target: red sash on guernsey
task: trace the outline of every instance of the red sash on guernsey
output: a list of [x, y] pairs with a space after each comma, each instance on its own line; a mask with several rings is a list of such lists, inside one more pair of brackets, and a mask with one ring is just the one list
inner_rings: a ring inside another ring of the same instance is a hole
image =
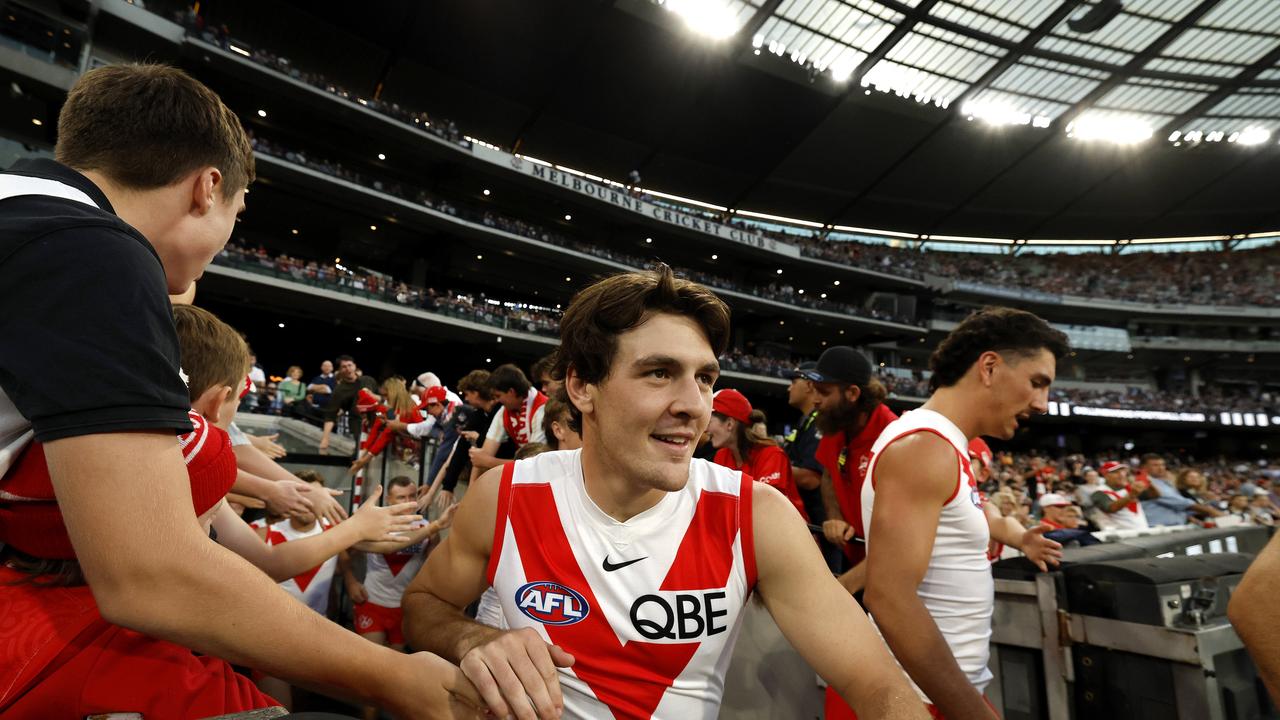
[[515, 443], [517, 447], [521, 447], [529, 442], [530, 426], [537, 411], [547, 402], [548, 398], [543, 394], [532, 387], [526, 399], [524, 411], [516, 416], [509, 410], [503, 407], [503, 419], [504, 427], [508, 435]]
[[[504, 614], [512, 628], [530, 627], [577, 658], [572, 668], [560, 672], [567, 713], [576, 717], [610, 717], [616, 720], [649, 720], [653, 718], [714, 717], [708, 711], [718, 707], [725, 654], [732, 652], [732, 641], [743, 604], [757, 581], [751, 517], [752, 478], [695, 459], [689, 486], [679, 492], [691, 501], [686, 505], [670, 495], [665, 501], [665, 523], [632, 526], [635, 533], [624, 551], [615, 544], [578, 546], [589, 539], [603, 539], [586, 496], [573, 451], [549, 454], [505, 466], [499, 490], [495, 537], [488, 574], [504, 605]], [[695, 604], [712, 615], [689, 617], [664, 627], [652, 610], [670, 601], [688, 615]], [[610, 571], [610, 548], [614, 562], [626, 563]], [[569, 610], [562, 619], [556, 607]], [[564, 597], [560, 604], [546, 602]]]

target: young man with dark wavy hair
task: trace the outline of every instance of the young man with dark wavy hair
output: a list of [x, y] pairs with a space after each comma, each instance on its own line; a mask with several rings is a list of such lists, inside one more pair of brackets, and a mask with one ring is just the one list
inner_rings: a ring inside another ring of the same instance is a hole
[[[860, 503], [867, 532], [867, 574], [865, 602], [875, 624], [934, 716], [955, 720], [995, 717], [982, 692], [992, 677], [988, 667], [994, 587], [986, 552], [991, 539], [1019, 548], [1043, 569], [1060, 557], [1060, 545], [1043, 537], [1047, 525], [1028, 530], [984, 507], [968, 457], [969, 442], [980, 435], [1011, 439], [1021, 420], [1046, 412], [1048, 391], [1056, 373], [1056, 362], [1068, 352], [1067, 337], [1033, 314], [1008, 308], [986, 308], [967, 317], [942, 341], [930, 360], [932, 396], [921, 408], [908, 412], [885, 428], [874, 444]], [[842, 717], [829, 708], [828, 718]]]
[[[498, 718], [710, 718], [718, 713], [727, 665], [747, 597], [757, 592], [783, 632], [804, 657], [867, 718], [925, 718], [923, 710], [860, 609], [831, 576], [798, 513], [780, 492], [737, 471], [692, 458], [695, 443], [709, 425], [719, 357], [729, 341], [729, 309], [709, 289], [677, 277], [663, 264], [655, 271], [617, 275], [584, 289], [563, 316], [556, 370], [570, 402], [570, 424], [582, 433], [583, 449], [545, 453], [489, 471], [471, 488], [460, 507], [451, 535], [429, 560], [404, 597], [408, 641], [458, 661]], [[508, 631], [481, 626], [462, 612], [493, 584]]]

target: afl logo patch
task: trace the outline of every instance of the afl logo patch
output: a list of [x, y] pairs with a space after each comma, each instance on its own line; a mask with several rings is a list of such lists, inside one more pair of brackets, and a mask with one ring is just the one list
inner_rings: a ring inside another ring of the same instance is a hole
[[590, 608], [584, 597], [577, 591], [557, 583], [546, 581], [526, 583], [515, 592], [516, 607], [526, 616], [540, 623], [548, 625], [570, 625], [581, 621], [589, 614]]

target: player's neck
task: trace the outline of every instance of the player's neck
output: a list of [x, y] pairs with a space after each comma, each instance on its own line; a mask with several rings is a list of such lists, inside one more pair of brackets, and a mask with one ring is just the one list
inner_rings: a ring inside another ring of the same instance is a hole
[[588, 442], [582, 447], [581, 459], [585, 489], [588, 496], [599, 509], [612, 518], [622, 523], [658, 504], [666, 493], [660, 489], [642, 487], [630, 480], [624, 467], [615, 466], [605, 454]]
[[301, 523], [295, 518], [290, 517], [290, 525], [295, 531], [304, 532], [314, 529], [317, 523], [314, 519], [311, 523]]
[[981, 403], [966, 395], [963, 391], [954, 386], [938, 389], [921, 408], [940, 413], [958, 427], [968, 440], [981, 435]]

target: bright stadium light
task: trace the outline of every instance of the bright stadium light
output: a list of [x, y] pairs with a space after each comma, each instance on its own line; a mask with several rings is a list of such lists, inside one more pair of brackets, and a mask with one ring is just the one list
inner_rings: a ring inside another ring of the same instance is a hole
[[971, 101], [964, 103], [961, 109], [961, 113], [975, 118], [993, 126], [1014, 125], [1028, 125], [1033, 121], [1030, 113], [1021, 111], [1006, 103], [993, 101]]
[[1085, 112], [1067, 126], [1068, 135], [1084, 140], [1098, 140], [1123, 145], [1138, 144], [1150, 138], [1153, 132], [1151, 125], [1139, 118], [1130, 116]]
[[722, 40], [732, 36], [737, 29], [736, 15], [724, 0], [667, 0], [666, 7], [682, 19], [692, 32], [714, 40]]
[[1236, 141], [1238, 144], [1251, 146], [1265, 143], [1270, 139], [1271, 133], [1267, 130], [1261, 127], [1251, 126], [1240, 132]]
[[831, 74], [834, 81], [841, 83], [848, 81], [859, 62], [858, 57], [853, 53], [846, 53], [831, 64], [830, 69]]

